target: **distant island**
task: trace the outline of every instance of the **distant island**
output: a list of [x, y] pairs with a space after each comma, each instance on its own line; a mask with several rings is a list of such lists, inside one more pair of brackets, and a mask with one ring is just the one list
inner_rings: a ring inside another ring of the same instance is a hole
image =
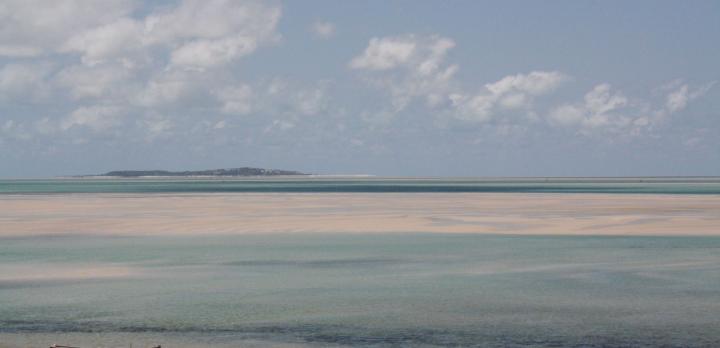
[[295, 171], [272, 169], [255, 168], [249, 167], [243, 167], [239, 168], [219, 169], [192, 171], [177, 171], [155, 170], [126, 170], [112, 171], [102, 174], [93, 176], [108, 177], [164, 177], [171, 176], [175, 177], [192, 176], [231, 176], [235, 177], [240, 176], [282, 176], [309, 175], [307, 174]]

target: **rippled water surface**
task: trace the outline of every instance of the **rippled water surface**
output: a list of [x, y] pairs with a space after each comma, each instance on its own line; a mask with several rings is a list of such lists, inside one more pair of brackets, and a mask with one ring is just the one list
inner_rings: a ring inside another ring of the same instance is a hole
[[242, 346], [369, 346], [598, 347], [624, 346], [641, 347], [720, 347], [720, 237], [565, 237], [428, 234], [286, 234], [215, 237], [8, 237], [0, 239], [0, 347], [46, 347], [53, 343], [81, 346], [136, 347], [159, 343], [165, 347]]
[[198, 178], [136, 178], [132, 179], [114, 178], [81, 178], [26, 180], [0, 180], [0, 194], [36, 193], [154, 193], [271, 192], [369, 192], [377, 193], [388, 192], [505, 192], [528, 193], [615, 193], [648, 194], [656, 193], [667, 194], [720, 194], [720, 178], [712, 177], [584, 178], [393, 178], [371, 177], [350, 178], [314, 177], [272, 177], [256, 178], [228, 177]]

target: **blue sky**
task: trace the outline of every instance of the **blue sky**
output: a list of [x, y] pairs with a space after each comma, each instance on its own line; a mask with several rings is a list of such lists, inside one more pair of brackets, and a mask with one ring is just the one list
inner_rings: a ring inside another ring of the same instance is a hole
[[720, 175], [720, 4], [716, 1], [452, 1], [161, 1], [4, 1], [0, 6], [0, 177], [33, 177], [97, 173], [119, 169], [198, 169], [249, 166], [290, 169], [316, 173], [435, 176], [587, 176], [664, 175]]

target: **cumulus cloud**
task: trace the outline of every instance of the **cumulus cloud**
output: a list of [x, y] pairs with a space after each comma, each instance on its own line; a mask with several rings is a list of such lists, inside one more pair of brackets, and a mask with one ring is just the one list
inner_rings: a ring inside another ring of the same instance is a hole
[[495, 82], [485, 85], [482, 92], [476, 95], [468, 95], [457, 93], [450, 95], [455, 112], [457, 118], [469, 121], [484, 122], [490, 120], [498, 110], [529, 109], [532, 105], [534, 98], [552, 92], [570, 78], [564, 74], [556, 71], [534, 71], [528, 74], [520, 74], [507, 76]]
[[109, 98], [114, 94], [122, 93], [124, 89], [127, 89], [127, 85], [133, 77], [131, 72], [124, 68], [109, 64], [96, 66], [76, 65], [68, 66], [62, 69], [56, 74], [54, 82], [60, 89], [67, 92], [71, 98], [75, 99], [92, 98]]
[[171, 64], [189, 68], [202, 69], [228, 62], [254, 52], [260, 44], [276, 40], [279, 36], [275, 29], [281, 13], [279, 6], [268, 6], [260, 2], [242, 2], [229, 0], [197, 1], [186, 1], [175, 10], [160, 15], [148, 17], [145, 24], [149, 31], [148, 42], [168, 42], [185, 41], [171, 52]]
[[130, 52], [134, 52], [142, 48], [144, 42], [143, 38], [144, 32], [142, 23], [131, 18], [123, 17], [109, 24], [103, 25], [80, 32], [69, 38], [60, 48], [61, 52], [79, 52], [83, 63], [87, 65], [94, 65], [109, 59], [125, 58]]
[[0, 44], [0, 56], [11, 57], [31, 57], [39, 55], [42, 51], [40, 48], [29, 45], [24, 45], [19, 43], [17, 44]]
[[[151, 142], [176, 135], [199, 136], [195, 128], [210, 121], [214, 132], [249, 128], [237, 126], [242, 122], [251, 122], [258, 132], [266, 125], [277, 121], [281, 130], [299, 122], [297, 118], [325, 111], [327, 98], [323, 88], [316, 92], [315, 87], [301, 88], [294, 86], [271, 97], [263, 90], [266, 84], [246, 80], [239, 67], [243, 59], [261, 49], [281, 42], [277, 28], [282, 12], [279, 1], [191, 0], [172, 0], [160, 3], [125, 0], [91, 1], [87, 0], [21, 1], [10, 0], [0, 3], [0, 136], [4, 149], [16, 142], [20, 148], [39, 153], [50, 147], [121, 137], [128, 142]], [[241, 118], [219, 119], [220, 114], [248, 116]], [[262, 97], [260, 103], [251, 99], [258, 93]]]
[[271, 39], [278, 35], [275, 31], [275, 27], [281, 15], [281, 9], [274, 2], [256, 1], [210, 0], [185, 0], [178, 6], [163, 12], [155, 13], [146, 18], [145, 25], [149, 33], [147, 38], [152, 42], [167, 42], [182, 39], [215, 39], [232, 36], [252, 37], [258, 40]]
[[316, 21], [311, 25], [311, 30], [317, 37], [321, 38], [326, 39], [330, 38], [334, 36], [336, 32], [336, 28], [334, 24], [329, 22]]
[[419, 43], [417, 38], [413, 35], [406, 35], [408, 36], [377, 38], [372, 38], [369, 43], [363, 54], [352, 59], [350, 63], [350, 67], [356, 69], [385, 70], [390, 69], [409, 62], [416, 50]]
[[392, 100], [392, 110], [384, 110], [382, 120], [388, 120], [387, 114], [393, 115], [403, 110], [416, 98], [424, 99], [425, 105], [431, 108], [443, 107], [446, 111], [449, 106], [449, 114], [458, 119], [475, 122], [486, 122], [503, 110], [524, 109], [527, 115], [534, 116], [533, 101], [539, 96], [551, 93], [570, 77], [558, 71], [534, 71], [527, 74], [509, 75], [497, 81], [484, 85], [481, 91], [476, 93], [469, 93], [458, 86], [455, 76], [459, 69], [457, 65], [445, 63], [448, 52], [456, 46], [454, 40], [436, 35], [424, 36], [409, 34], [371, 39], [362, 54], [355, 57], [348, 64], [351, 69], [363, 72], [362, 77], [372, 85], [389, 93]]
[[229, 114], [235, 114], [242, 115], [249, 114], [253, 109], [254, 94], [252, 88], [245, 84], [237, 86], [229, 86], [222, 89], [218, 92], [216, 94], [217, 99], [222, 103], [222, 112]]
[[404, 35], [379, 38], [372, 38], [362, 54], [352, 59], [349, 64], [350, 68], [368, 73], [367, 79], [371, 83], [389, 92], [392, 98], [395, 111], [401, 111], [415, 98], [419, 97], [424, 98], [428, 106], [437, 106], [446, 100], [451, 86], [452, 80], [458, 69], [457, 65], [448, 65], [444, 62], [448, 52], [455, 47], [455, 43], [452, 39], [436, 35], [426, 36], [409, 35]]
[[[231, 87], [244, 85], [237, 75], [227, 73], [229, 65], [267, 45], [277, 42], [281, 35], [275, 29], [283, 11], [275, 1], [179, 0], [160, 5], [121, 0], [95, 1], [86, 0], [20, 1], [10, 0], [0, 4], [0, 55], [13, 62], [0, 66], [0, 99], [22, 101], [43, 97], [62, 106], [39, 119], [40, 115], [29, 115], [23, 130], [47, 134], [69, 130], [101, 132], [126, 124], [144, 129], [151, 140], [167, 133], [174, 123], [166, 116], [142, 116], [149, 115], [184, 115], [181, 108], [189, 106], [212, 106], [214, 94], [225, 101], [215, 112], [249, 113], [249, 94]], [[302, 102], [311, 103], [312, 96]], [[133, 116], [136, 122], [127, 122]]]
[[39, 63], [10, 63], [0, 68], [0, 99], [11, 100], [24, 100], [40, 98], [49, 93], [47, 82], [48, 76], [51, 72], [51, 68], [49, 64]]
[[150, 109], [163, 106], [170, 106], [176, 104], [182, 104], [181, 101], [189, 99], [194, 94], [203, 94], [207, 83], [208, 78], [202, 74], [198, 74], [196, 71], [172, 70], [165, 70], [152, 76], [139, 88], [135, 89], [135, 93], [131, 98], [131, 103]]
[[635, 121], [619, 112], [628, 105], [628, 99], [620, 92], [613, 92], [610, 84], [599, 84], [586, 94], [582, 103], [564, 104], [558, 107], [551, 112], [549, 116], [551, 121], [557, 124], [565, 126], [578, 126], [584, 128], [609, 127], [624, 127]]
[[315, 115], [319, 113], [327, 107], [327, 94], [323, 85], [319, 87], [310, 88], [297, 91], [293, 97], [293, 103], [296, 111], [301, 114], [306, 116]]
[[665, 106], [667, 112], [672, 113], [685, 109], [689, 102], [704, 95], [714, 86], [716, 82], [712, 82], [698, 88], [693, 89], [692, 90], [688, 84], [682, 84], [675, 90], [667, 94]]
[[[670, 116], [685, 109], [691, 101], [702, 96], [712, 87], [713, 83], [694, 88], [678, 81], [663, 88], [665, 92], [662, 101], [647, 101], [636, 98], [632, 99], [605, 83], [598, 84], [585, 94], [582, 101], [563, 103], [549, 110], [537, 105], [539, 98], [553, 93], [562, 85], [570, 80], [570, 76], [558, 71], [534, 71], [524, 74], [513, 74], [484, 85], [479, 92], [472, 93], [459, 86], [454, 77], [459, 67], [445, 62], [448, 53], [455, 45], [454, 40], [436, 35], [423, 36], [405, 35], [372, 38], [363, 52], [349, 61], [348, 65], [350, 69], [361, 72], [361, 77], [371, 85], [388, 93], [392, 101], [392, 108], [381, 108], [380, 112], [364, 114], [376, 116], [363, 118], [375, 122], [379, 120], [385, 123], [389, 122], [415, 99], [425, 99], [425, 105], [431, 108], [443, 107], [436, 113], [469, 122], [482, 123], [494, 122], [500, 134], [506, 129], [520, 129], [527, 132], [527, 124], [545, 121], [556, 127], [573, 129], [581, 134], [589, 135], [596, 132], [635, 135], [651, 130], [667, 121]], [[513, 115], [524, 115], [524, 117], [506, 117]]]
[[42, 55], [60, 50], [68, 38], [76, 34], [113, 22], [117, 19], [131, 14], [135, 8], [135, 2], [123, 0], [94, 1], [90, 0], [58, 0], [49, 2], [40, 0], [7, 0], [0, 5], [0, 55], [12, 57], [29, 57]]
[[276, 78], [253, 86], [242, 84], [231, 86], [226, 86], [213, 94], [221, 106], [223, 113], [234, 115], [248, 115], [257, 110], [278, 116], [283, 116], [289, 119], [297, 120], [301, 116], [311, 116], [316, 115], [326, 110], [329, 104], [327, 90], [328, 84], [325, 80], [315, 84], [307, 85], [284, 79]]
[[229, 62], [238, 57], [246, 55], [253, 52], [256, 48], [257, 43], [253, 39], [245, 37], [230, 37], [213, 40], [198, 40], [187, 43], [172, 52], [171, 57], [171, 61], [172, 65], [185, 67], [192, 69], [202, 69], [216, 65]]
[[171, 136], [174, 125], [173, 121], [164, 115], [154, 112], [150, 112], [142, 119], [136, 122], [139, 127], [145, 132], [145, 141], [152, 141], [158, 138], [165, 138]]
[[[609, 84], [604, 83], [595, 86], [592, 90], [585, 94], [582, 102], [562, 104], [549, 112], [548, 121], [552, 124], [578, 130], [579, 133], [588, 135], [598, 131], [636, 135], [646, 130], [651, 129], [666, 121], [668, 117], [686, 108], [689, 102], [703, 95], [712, 87], [713, 83], [695, 89], [686, 84], [674, 83], [672, 89], [668, 91], [662, 102], [652, 103], [638, 99], [632, 100], [619, 91], [614, 91]], [[661, 89], [669, 89], [669, 85]]]
[[212, 1], [185, 0], [176, 7], [150, 14], [144, 18], [138, 19], [127, 16], [119, 17], [108, 23], [77, 32], [61, 45], [61, 52], [79, 52], [85, 64], [91, 65], [111, 59], [122, 60], [129, 64], [137, 63], [146, 51], [154, 47], [159, 47], [170, 50], [170, 65], [176, 67], [201, 70], [229, 62], [253, 52], [262, 44], [275, 41], [279, 36], [274, 30], [282, 12], [278, 6], [269, 6], [265, 3], [249, 1], [211, 0]]
[[121, 108], [114, 106], [84, 106], [75, 110], [59, 124], [62, 130], [67, 130], [73, 127], [86, 127], [94, 131], [99, 132], [107, 130], [119, 123], [119, 118], [121, 115]]

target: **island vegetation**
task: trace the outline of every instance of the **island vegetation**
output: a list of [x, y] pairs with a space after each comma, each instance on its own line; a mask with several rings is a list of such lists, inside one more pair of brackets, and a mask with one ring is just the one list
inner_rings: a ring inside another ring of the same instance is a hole
[[241, 168], [217, 169], [190, 171], [178, 171], [156, 170], [122, 170], [112, 171], [96, 176], [109, 177], [164, 177], [169, 176], [173, 177], [208, 176], [231, 176], [235, 177], [240, 176], [282, 176], [309, 175], [296, 171], [247, 167], [239, 167]]

